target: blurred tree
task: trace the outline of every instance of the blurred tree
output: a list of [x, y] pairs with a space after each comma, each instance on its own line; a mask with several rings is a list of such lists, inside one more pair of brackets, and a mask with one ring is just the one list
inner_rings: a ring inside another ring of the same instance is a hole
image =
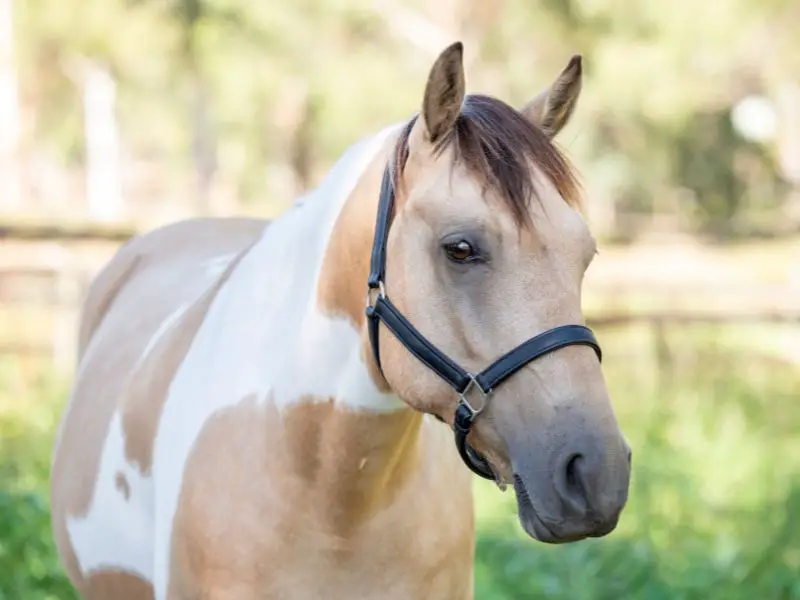
[[199, 29], [203, 20], [210, 18], [208, 3], [198, 0], [130, 0], [129, 5], [133, 7], [144, 4], [154, 4], [160, 8], [176, 23], [180, 37], [177, 69], [187, 78], [191, 96], [189, 112], [192, 116], [190, 121], [192, 133], [192, 154], [195, 173], [196, 197], [196, 209], [200, 214], [209, 213], [210, 190], [217, 165], [216, 129], [212, 119], [212, 109], [209, 85], [201, 55]]
[[299, 190], [313, 183], [345, 147], [363, 134], [417, 110], [422, 86], [436, 48], [455, 38], [466, 40], [470, 89], [493, 93], [518, 106], [550, 82], [574, 52], [584, 54], [586, 82], [582, 105], [560, 142], [581, 166], [592, 199], [590, 215], [604, 235], [629, 226], [615, 217], [621, 211], [653, 216], [679, 211], [696, 231], [714, 231], [729, 235], [741, 231], [748, 215], [766, 212], [787, 201], [786, 175], [776, 140], [749, 141], [729, 125], [731, 107], [748, 94], [760, 94], [776, 102], [800, 68], [796, 32], [800, 11], [790, 0], [730, 0], [621, 3], [604, 0], [504, 0], [497, 4], [463, 0], [434, 5], [417, 0], [400, 3], [390, 0], [302, 0], [292, 3], [251, 3], [239, 0], [65, 0], [56, 5], [40, 0], [27, 0], [17, 12], [22, 101], [34, 111], [38, 152], [44, 148], [66, 164], [82, 164], [83, 149], [77, 94], [66, 74], [76, 55], [107, 62], [118, 81], [120, 126], [129, 160], [153, 159], [175, 182], [169, 196], [184, 195], [178, 174], [189, 168], [196, 183], [196, 210], [208, 210], [218, 183], [246, 202], [285, 203]]
[[0, 187], [3, 191], [0, 203], [7, 208], [18, 207], [21, 200], [18, 154], [21, 124], [17, 90], [17, 79], [14, 61], [13, 10], [13, 0], [0, 0]]

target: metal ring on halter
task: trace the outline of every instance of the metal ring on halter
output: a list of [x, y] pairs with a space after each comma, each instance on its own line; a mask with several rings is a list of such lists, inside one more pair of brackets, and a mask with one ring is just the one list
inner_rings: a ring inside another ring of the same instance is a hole
[[[464, 405], [471, 413], [473, 419], [480, 414], [487, 406], [491, 392], [492, 391], [485, 391], [472, 373], [467, 373], [469, 380], [463, 391], [459, 393], [460, 403]], [[467, 399], [467, 393], [475, 387], [479, 392], [482, 401], [480, 406], [476, 409]]]
[[377, 292], [377, 297], [381, 298], [385, 298], [386, 294], [384, 284], [382, 280], [379, 280], [376, 287], [368, 287], [366, 295], [366, 308], [374, 307], [374, 304], [377, 298], [375, 292]]

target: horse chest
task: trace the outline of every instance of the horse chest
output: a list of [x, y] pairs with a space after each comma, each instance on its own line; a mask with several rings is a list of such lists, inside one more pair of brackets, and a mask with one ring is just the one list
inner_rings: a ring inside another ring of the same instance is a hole
[[[171, 553], [170, 600], [182, 600], [199, 597], [251, 600], [348, 600], [353, 598], [391, 600], [469, 599], [472, 591], [473, 541], [470, 512], [456, 505], [448, 511], [434, 508], [426, 514], [411, 515], [399, 506], [366, 525], [362, 532], [347, 539], [325, 532], [314, 520], [314, 511], [308, 510], [287, 511], [283, 503], [263, 492], [246, 497], [237, 495], [237, 512], [219, 496], [211, 496], [208, 503], [183, 506], [176, 518]], [[309, 505], [298, 499], [296, 506]]]
[[[178, 502], [172, 523], [169, 552], [161, 561], [168, 566], [169, 600], [180, 600], [198, 597], [270, 600], [370, 598], [392, 599], [468, 598], [471, 588], [473, 540], [472, 507], [469, 491], [469, 475], [457, 466], [455, 453], [441, 453], [430, 468], [416, 469], [394, 496], [368, 501], [347, 482], [331, 483], [325, 471], [337, 466], [291, 461], [297, 442], [291, 434], [291, 415], [281, 414], [274, 405], [253, 397], [220, 412], [204, 426], [185, 465]], [[427, 456], [437, 453], [441, 444], [438, 425], [419, 441]], [[352, 456], [338, 457], [338, 469], [344, 469]]]

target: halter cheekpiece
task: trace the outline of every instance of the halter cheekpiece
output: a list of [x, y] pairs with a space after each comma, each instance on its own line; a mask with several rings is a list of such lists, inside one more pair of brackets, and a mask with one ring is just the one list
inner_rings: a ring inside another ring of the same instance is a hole
[[390, 166], [387, 164], [383, 174], [373, 242], [366, 306], [370, 342], [375, 362], [382, 374], [379, 350], [379, 325], [381, 321], [409, 351], [451, 386], [459, 396], [453, 426], [456, 446], [463, 461], [476, 474], [490, 480], [495, 478], [488, 461], [468, 444], [467, 437], [474, 420], [487, 406], [496, 387], [528, 363], [544, 355], [569, 345], [584, 345], [592, 348], [601, 361], [602, 353], [593, 332], [585, 326], [573, 324], [555, 327], [529, 339], [499, 358], [477, 375], [465, 370], [425, 338], [401, 313], [387, 296], [385, 286], [386, 249], [395, 193]]

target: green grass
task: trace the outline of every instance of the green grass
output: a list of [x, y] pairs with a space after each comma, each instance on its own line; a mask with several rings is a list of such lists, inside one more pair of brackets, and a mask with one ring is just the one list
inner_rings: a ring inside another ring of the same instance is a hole
[[[493, 485], [475, 479], [479, 532], [476, 565], [476, 599], [481, 600], [518, 600], [530, 598], [593, 600], [616, 598], [658, 600], [771, 600], [800, 599], [800, 480], [800, 365], [783, 363], [767, 351], [770, 336], [752, 328], [693, 326], [659, 333], [643, 326], [597, 332], [605, 349], [604, 370], [621, 425], [634, 450], [634, 469], [629, 502], [617, 530], [605, 538], [561, 546], [547, 546], [526, 539], [516, 521], [512, 492], [500, 493]], [[46, 496], [46, 479], [56, 414], [64, 398], [65, 383], [47, 375], [32, 376], [0, 362], [0, 600], [72, 599], [51, 546]], [[784, 328], [782, 336], [800, 335], [797, 329]], [[753, 351], [751, 340], [759, 338], [761, 352]]]
[[60, 381], [46, 371], [15, 361], [2, 361], [0, 365], [0, 600], [71, 600], [77, 597], [68, 585], [53, 548], [48, 508], [47, 481], [52, 443], [58, 415], [64, 399], [65, 382]]

